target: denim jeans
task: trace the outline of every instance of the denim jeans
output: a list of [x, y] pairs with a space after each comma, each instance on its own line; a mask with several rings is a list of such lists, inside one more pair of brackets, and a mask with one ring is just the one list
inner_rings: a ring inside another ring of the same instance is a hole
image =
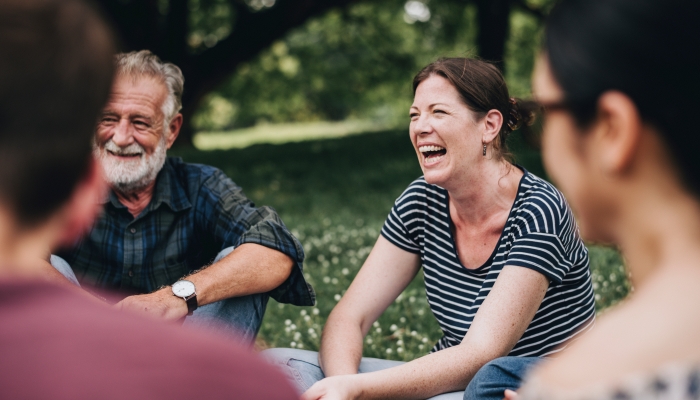
[[500, 357], [488, 363], [481, 368], [473, 378], [465, 390], [464, 400], [502, 400], [506, 389], [517, 390], [520, 386], [524, 375], [542, 359], [538, 357]]
[[[231, 298], [199, 307], [194, 311], [192, 316], [187, 317], [184, 322], [184, 326], [191, 326], [200, 329], [212, 330], [231, 337], [240, 342], [252, 344], [260, 328], [269, 296], [264, 293]], [[69, 264], [62, 258], [52, 255], [50, 261], [53, 266], [70, 281], [79, 287], [80, 285]], [[220, 252], [213, 262], [217, 262], [234, 250], [232, 246]]]
[[[279, 367], [292, 383], [297, 390], [299, 394], [303, 393], [316, 382], [325, 378], [318, 362], [318, 353], [313, 351], [283, 348], [267, 349], [261, 353], [268, 360]], [[358, 371], [360, 373], [372, 372], [397, 366], [405, 363], [404, 362], [364, 357], [361, 361]], [[430, 398], [434, 400], [462, 400], [464, 395], [462, 391], [438, 395]]]

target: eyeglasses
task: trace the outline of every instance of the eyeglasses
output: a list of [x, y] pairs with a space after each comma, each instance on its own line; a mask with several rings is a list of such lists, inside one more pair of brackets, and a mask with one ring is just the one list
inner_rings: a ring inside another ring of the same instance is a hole
[[569, 110], [571, 106], [569, 102], [565, 100], [551, 101], [544, 101], [531, 99], [525, 101], [531, 110], [536, 110], [536, 112], [544, 114], [551, 111], [564, 110]]

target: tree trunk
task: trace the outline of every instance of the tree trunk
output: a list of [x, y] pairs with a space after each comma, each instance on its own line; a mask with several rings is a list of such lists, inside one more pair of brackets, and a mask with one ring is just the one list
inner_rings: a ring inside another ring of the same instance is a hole
[[477, 39], [478, 53], [483, 60], [494, 62], [503, 72], [504, 66], [503, 60], [505, 52], [505, 46], [509, 31], [509, 19], [511, 8], [511, 0], [474, 0], [477, 7], [477, 20], [478, 28]]

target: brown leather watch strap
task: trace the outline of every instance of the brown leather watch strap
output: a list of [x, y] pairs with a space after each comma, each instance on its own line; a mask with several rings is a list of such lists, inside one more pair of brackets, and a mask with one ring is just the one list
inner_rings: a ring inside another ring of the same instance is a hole
[[188, 316], [191, 315], [198, 308], [198, 304], [197, 300], [196, 293], [192, 294], [192, 295], [185, 299], [187, 305], [188, 311]]

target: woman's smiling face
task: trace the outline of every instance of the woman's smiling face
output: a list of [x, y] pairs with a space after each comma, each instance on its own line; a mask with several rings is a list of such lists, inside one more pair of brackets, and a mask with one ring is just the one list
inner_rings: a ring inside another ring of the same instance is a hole
[[451, 180], [459, 180], [463, 173], [481, 157], [482, 135], [478, 127], [476, 114], [467, 107], [456, 88], [446, 79], [438, 75], [433, 75], [420, 83], [416, 89], [413, 104], [410, 109], [410, 136], [426, 181], [446, 188]]

